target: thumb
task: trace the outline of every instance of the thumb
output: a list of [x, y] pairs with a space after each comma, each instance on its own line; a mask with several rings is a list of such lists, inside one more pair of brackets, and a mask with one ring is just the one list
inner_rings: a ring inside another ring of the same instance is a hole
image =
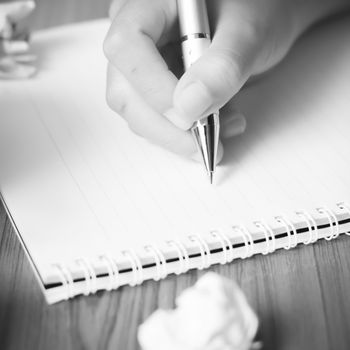
[[182, 129], [187, 130], [192, 126], [194, 122], [218, 110], [230, 100], [239, 90], [253, 72], [257, 55], [261, 46], [258, 33], [253, 29], [249, 23], [242, 27], [242, 23], [232, 26], [232, 19], [223, 23], [218, 27], [210, 47], [186, 72], [182, 77], [178, 83], [174, 93], [172, 108], [164, 114], [173, 124]]

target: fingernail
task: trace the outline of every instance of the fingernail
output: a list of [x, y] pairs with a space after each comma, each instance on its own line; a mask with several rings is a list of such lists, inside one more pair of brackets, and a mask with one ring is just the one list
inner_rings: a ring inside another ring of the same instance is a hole
[[224, 124], [220, 126], [222, 131], [221, 134], [223, 138], [228, 138], [236, 136], [242, 134], [246, 129], [247, 124], [244, 115], [241, 113], [237, 113], [231, 118], [226, 119]]

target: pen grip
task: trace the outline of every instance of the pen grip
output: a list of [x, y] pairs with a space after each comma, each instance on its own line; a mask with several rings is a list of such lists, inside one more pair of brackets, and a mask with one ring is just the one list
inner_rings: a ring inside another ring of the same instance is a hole
[[183, 41], [182, 44], [183, 59], [184, 65], [185, 70], [186, 70], [203, 55], [204, 52], [209, 48], [211, 41], [209, 38], [192, 38], [194, 39], [189, 38], [189, 39]]

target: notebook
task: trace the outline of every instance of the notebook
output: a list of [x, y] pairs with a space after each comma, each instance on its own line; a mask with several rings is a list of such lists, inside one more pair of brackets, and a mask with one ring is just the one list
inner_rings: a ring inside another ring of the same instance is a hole
[[108, 27], [107, 19], [37, 32], [33, 38], [33, 50], [38, 56], [39, 73], [35, 78], [25, 81], [0, 81], [0, 181], [3, 200], [20, 240], [29, 258], [48, 303], [52, 303], [101, 290], [112, 290], [124, 285], [137, 285], [148, 279], [160, 280], [170, 274], [180, 274], [192, 269], [204, 269], [214, 264], [225, 264], [257, 254], [268, 254], [280, 249], [288, 249], [322, 239], [331, 240], [350, 231], [350, 110], [350, 45], [350, 21], [341, 20], [318, 27], [299, 40], [285, 61], [268, 74], [245, 87], [236, 98], [237, 107], [246, 114], [248, 125], [246, 133], [225, 143], [225, 156], [217, 171], [216, 186], [210, 186], [201, 164], [174, 155], [133, 134], [121, 117], [110, 111], [105, 102], [106, 61], [102, 52], [102, 43]]

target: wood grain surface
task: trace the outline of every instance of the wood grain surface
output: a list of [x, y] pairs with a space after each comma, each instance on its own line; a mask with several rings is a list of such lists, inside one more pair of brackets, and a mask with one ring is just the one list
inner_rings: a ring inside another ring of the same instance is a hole
[[[46, 304], [33, 273], [2, 206], [0, 206], [0, 350], [38, 349], [98, 349], [131, 350], [138, 349], [136, 338], [137, 327], [152, 311], [159, 307], [167, 308], [173, 307], [175, 297], [184, 289], [192, 285], [203, 272], [195, 271], [179, 277], [171, 276], [159, 283], [149, 281], [138, 287], [125, 287], [113, 292], [100, 292], [96, 295], [88, 297], [80, 297], [68, 302], [62, 302], [52, 306]], [[235, 280], [243, 289], [251, 304], [258, 314], [260, 322], [258, 338], [264, 342], [264, 349], [277, 350], [309, 350], [350, 349], [350, 237], [342, 237], [330, 243], [323, 241], [311, 246], [302, 247], [289, 251], [281, 251], [269, 256], [257, 256], [247, 260], [235, 262], [225, 266], [218, 266], [210, 269]], [[38, 4], [38, 10], [31, 20], [36, 29], [53, 25], [103, 16], [107, 13], [108, 1], [40, 0]]]

